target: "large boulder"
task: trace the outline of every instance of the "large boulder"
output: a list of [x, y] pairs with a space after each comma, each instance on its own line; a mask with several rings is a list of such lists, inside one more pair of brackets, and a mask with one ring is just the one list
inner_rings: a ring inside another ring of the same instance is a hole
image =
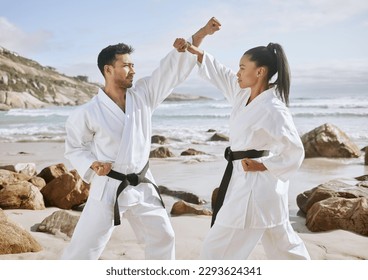
[[43, 178], [47, 184], [56, 178], [66, 173], [68, 173], [68, 169], [66, 167], [63, 163], [59, 163], [59, 164], [49, 166], [44, 168], [37, 176]]
[[[367, 181], [360, 181], [355, 185], [346, 184], [337, 180], [332, 180], [328, 182], [320, 185], [297, 196], [297, 203], [301, 211], [306, 214], [306, 224], [308, 229], [312, 231], [325, 231], [339, 229], [350, 231], [368, 236], [368, 188], [363, 184]], [[355, 178], [358, 180], [365, 180], [367, 175]]]
[[[43, 197], [40, 192], [40, 188], [44, 185], [43, 179], [38, 177], [28, 175], [23, 173], [18, 173], [3, 169], [0, 169], [0, 207], [4, 209], [21, 209], [40, 210], [45, 208]], [[39, 184], [35, 185], [34, 183]]]
[[37, 231], [42, 232], [50, 233], [57, 236], [68, 237], [63, 239], [71, 238], [73, 234], [74, 230], [79, 219], [79, 216], [71, 214], [64, 210], [58, 210], [53, 213], [49, 216], [44, 219], [38, 226]]
[[340, 158], [356, 158], [360, 156], [361, 152], [358, 146], [350, 140], [350, 138], [341, 130], [337, 127], [331, 124], [326, 123], [320, 126], [305, 134], [301, 137], [305, 150], [305, 158], [317, 157]]
[[32, 252], [37, 252], [42, 250], [41, 245], [34, 239], [30, 233], [20, 226], [14, 222], [8, 219], [4, 212], [0, 208], [0, 254], [14, 254]]
[[31, 179], [32, 177], [28, 175], [22, 173], [18, 173], [14, 170], [13, 172], [11, 169], [0, 169], [0, 185], [6, 185], [15, 183], [21, 181], [27, 181]]
[[314, 188], [306, 191], [298, 195], [296, 199], [297, 200], [297, 204], [301, 211], [306, 214], [309, 210], [315, 203], [329, 198], [336, 197], [346, 198], [348, 199], [355, 198], [364, 197], [368, 198], [368, 189], [363, 187], [351, 185], [337, 180], [332, 180], [325, 183], [321, 184]]
[[0, 185], [0, 207], [4, 209], [20, 209], [41, 210], [46, 208], [44, 202], [43, 197], [39, 189], [31, 183], [26, 181], [20, 181], [5, 185]]
[[340, 229], [351, 231], [363, 235], [368, 236], [368, 201], [366, 197], [350, 198], [333, 197], [314, 203], [309, 210], [306, 217], [306, 224], [309, 230], [316, 232]]
[[63, 174], [62, 174], [48, 183], [42, 188], [41, 192], [44, 197], [45, 202], [47, 206], [54, 206], [63, 209], [71, 209], [74, 207], [83, 203], [87, 200], [89, 193], [89, 185], [84, 182], [78, 174], [76, 170], [72, 170]]

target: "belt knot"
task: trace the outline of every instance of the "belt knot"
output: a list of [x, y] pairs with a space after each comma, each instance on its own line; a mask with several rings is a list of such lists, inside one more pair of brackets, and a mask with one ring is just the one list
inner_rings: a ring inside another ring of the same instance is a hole
[[148, 183], [153, 185], [161, 201], [162, 206], [165, 207], [161, 196], [158, 187], [150, 180], [145, 176], [147, 171], [149, 167], [149, 163], [147, 162], [145, 166], [142, 170], [142, 171], [137, 174], [135, 173], [125, 174], [112, 170], [107, 174], [108, 177], [121, 181], [117, 189], [116, 194], [114, 208], [114, 224], [115, 226], [120, 224], [121, 222], [120, 218], [120, 214], [118, 202], [118, 198], [119, 196], [128, 185], [135, 186], [139, 185], [141, 183]]
[[139, 183], [139, 178], [137, 174], [133, 173], [129, 174], [128, 175], [127, 173], [126, 178], [130, 185], [135, 186], [137, 186]]

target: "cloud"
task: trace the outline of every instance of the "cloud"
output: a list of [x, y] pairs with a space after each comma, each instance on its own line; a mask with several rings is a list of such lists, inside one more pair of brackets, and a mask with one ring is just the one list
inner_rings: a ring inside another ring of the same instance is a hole
[[32, 33], [27, 33], [22, 30], [15, 25], [10, 22], [4, 17], [0, 17], [0, 45], [12, 51], [20, 53], [21, 55], [28, 56], [35, 53], [45, 49], [47, 41], [53, 36], [49, 31], [39, 31]]

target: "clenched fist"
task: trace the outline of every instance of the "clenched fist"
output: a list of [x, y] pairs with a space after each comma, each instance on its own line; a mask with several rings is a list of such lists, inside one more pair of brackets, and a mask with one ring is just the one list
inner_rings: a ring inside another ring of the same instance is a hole
[[111, 171], [112, 167], [112, 163], [108, 162], [104, 162], [96, 161], [92, 163], [91, 168], [91, 169], [95, 171], [96, 174], [100, 176], [104, 176], [108, 174]]
[[221, 26], [221, 23], [214, 17], [212, 17], [207, 23], [204, 27], [203, 27], [207, 35], [211, 35], [215, 33], [216, 31], [220, 30]]
[[173, 46], [180, 52], [185, 52], [187, 49], [191, 44], [184, 39], [182, 38], [177, 38], [174, 42]]

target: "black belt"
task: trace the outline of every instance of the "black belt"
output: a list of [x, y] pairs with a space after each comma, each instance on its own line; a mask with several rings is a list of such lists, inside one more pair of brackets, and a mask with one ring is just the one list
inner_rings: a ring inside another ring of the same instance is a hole
[[222, 206], [226, 193], [232, 174], [233, 169], [233, 165], [232, 160], [238, 160], [246, 158], [257, 158], [268, 155], [270, 151], [265, 151], [263, 150], [259, 151], [255, 150], [239, 151], [231, 151], [230, 146], [225, 149], [224, 157], [228, 162], [218, 191], [216, 202], [214, 203], [212, 219], [211, 224], [211, 228], [215, 221], [218, 212]]
[[121, 181], [120, 185], [118, 187], [116, 194], [115, 202], [114, 207], [114, 224], [115, 226], [120, 225], [121, 221], [120, 220], [120, 214], [118, 202], [118, 198], [121, 193], [128, 185], [135, 186], [139, 185], [141, 183], [148, 183], [152, 184], [155, 188], [160, 198], [162, 206], [165, 207], [164, 203], [160, 194], [158, 187], [150, 180], [146, 177], [145, 176], [149, 166], [149, 162], [148, 161], [140, 173], [123, 174], [113, 170], [112, 170], [105, 176]]

